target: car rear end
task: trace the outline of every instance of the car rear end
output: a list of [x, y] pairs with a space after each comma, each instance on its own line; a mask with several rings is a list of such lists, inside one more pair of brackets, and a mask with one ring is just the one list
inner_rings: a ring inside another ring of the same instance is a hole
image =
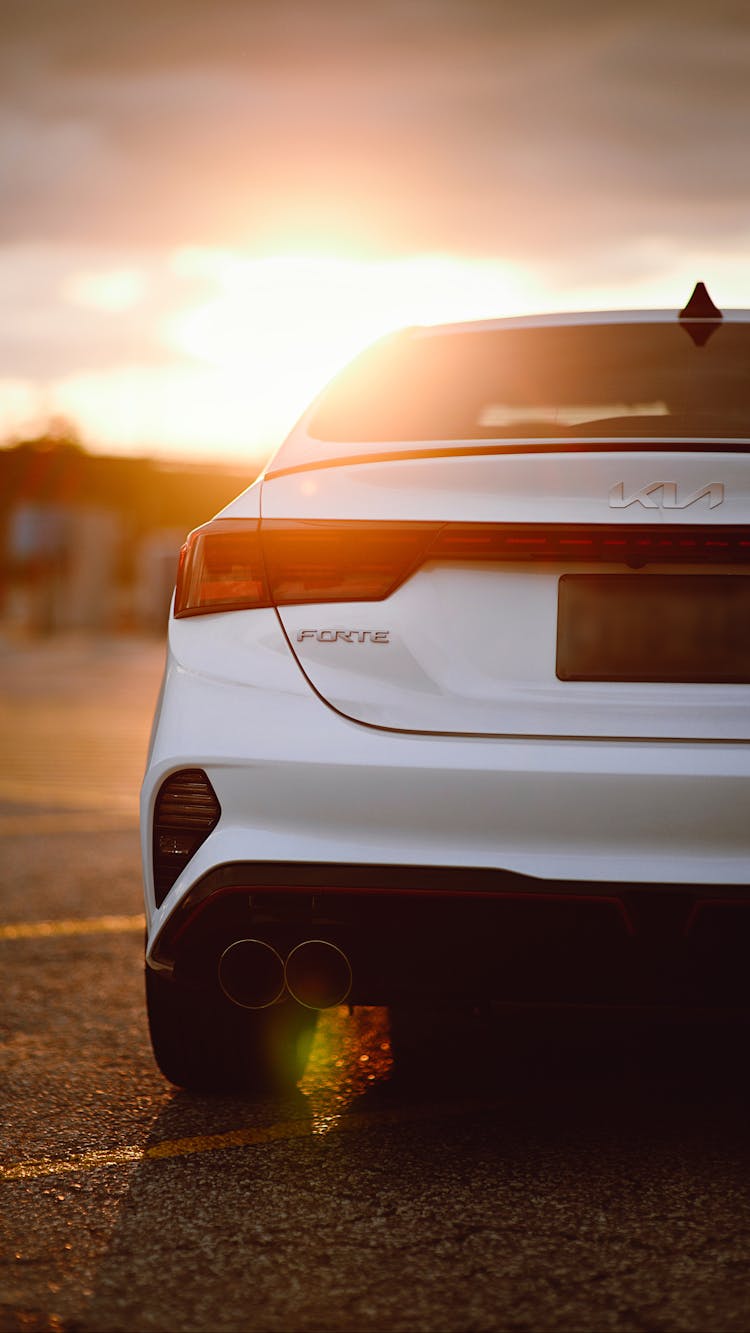
[[[750, 919], [747, 800], [750, 765], [750, 506], [748, 316], [681, 318], [666, 313], [505, 322], [408, 331], [375, 348], [321, 395], [257, 484], [191, 537], [183, 553], [170, 632], [168, 664], [142, 799], [151, 968], [199, 987], [216, 984], [241, 1008], [288, 1002], [394, 1004], [428, 996], [470, 1003], [515, 1000], [745, 1003]], [[257, 944], [277, 957], [264, 991], [264, 958]]]

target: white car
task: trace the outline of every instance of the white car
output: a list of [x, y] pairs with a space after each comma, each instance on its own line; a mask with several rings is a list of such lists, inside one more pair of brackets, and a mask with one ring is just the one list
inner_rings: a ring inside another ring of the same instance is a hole
[[315, 401], [257, 482], [189, 537], [181, 553], [166, 666], [142, 795], [149, 1018], [157, 1064], [174, 1084], [198, 1088], [251, 1087], [299, 1076], [317, 1011], [330, 1005], [390, 1005], [393, 1011], [530, 1002], [745, 1005], [750, 937], [750, 312], [719, 312], [700, 283], [684, 311], [586, 314], [415, 328], [385, 339], [354, 362]]

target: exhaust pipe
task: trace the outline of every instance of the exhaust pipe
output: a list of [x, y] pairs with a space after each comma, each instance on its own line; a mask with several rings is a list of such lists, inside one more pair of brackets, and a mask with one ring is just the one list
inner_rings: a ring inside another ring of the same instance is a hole
[[283, 997], [285, 986], [283, 960], [275, 949], [266, 942], [256, 939], [237, 940], [225, 949], [220, 958], [218, 966], [218, 978], [222, 989], [229, 999], [238, 1006], [249, 1009], [262, 1009], [272, 1005]]
[[352, 969], [346, 954], [337, 946], [326, 940], [307, 940], [296, 946], [288, 956], [284, 972], [287, 989], [293, 998], [304, 1007], [319, 1010], [342, 1004], [348, 997], [352, 984]]

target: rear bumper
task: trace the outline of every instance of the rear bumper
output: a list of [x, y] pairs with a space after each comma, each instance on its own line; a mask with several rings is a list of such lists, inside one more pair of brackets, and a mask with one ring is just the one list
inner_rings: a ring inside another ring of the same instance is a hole
[[[156, 958], [156, 943], [195, 885], [226, 866], [358, 867], [360, 873], [388, 865], [421, 874], [457, 872], [451, 892], [465, 893], [474, 876], [525, 876], [525, 893], [545, 893], [550, 882], [597, 893], [597, 886], [694, 886], [719, 895], [750, 884], [750, 744], [512, 740], [389, 733], [346, 720], [314, 696], [284, 646], [256, 687], [185, 669], [171, 657], [142, 792], [142, 841], [150, 956]], [[151, 834], [154, 799], [162, 780], [177, 769], [197, 766], [205, 769], [222, 807], [218, 825], [193, 857], [159, 908], [155, 905], [151, 864]]]
[[471, 1003], [500, 1001], [529, 1002], [745, 1005], [750, 1001], [750, 886], [639, 885], [533, 880], [503, 872], [454, 868], [236, 863], [210, 871], [185, 894], [150, 949], [151, 964], [210, 987], [223, 951], [237, 939], [260, 938], [273, 945], [283, 958], [304, 939], [327, 939], [341, 948], [350, 960], [353, 974], [352, 1004], [386, 1004], [430, 995]]

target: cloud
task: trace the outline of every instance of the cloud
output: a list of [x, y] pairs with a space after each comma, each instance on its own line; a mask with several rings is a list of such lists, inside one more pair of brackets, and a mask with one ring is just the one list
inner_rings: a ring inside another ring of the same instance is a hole
[[365, 7], [325, 0], [315, 3], [167, 0], [118, 6], [42, 1], [9, 5], [0, 82], [0, 171], [6, 184], [0, 239], [147, 246], [181, 243], [268, 244], [276, 238], [343, 232], [385, 251], [452, 249], [551, 260], [564, 250], [575, 264], [605, 236], [615, 248], [635, 237], [714, 238], [717, 246], [736, 245], [748, 230], [748, 188], [742, 172], [750, 98], [750, 16], [738, 3], [633, 3], [626, 7], [586, 3], [501, 3], [496, 0], [386, 0]]
[[161, 331], [172, 312], [201, 297], [211, 284], [199, 276], [175, 272], [166, 255], [38, 244], [0, 247], [0, 302], [12, 314], [0, 323], [0, 362], [4, 376], [46, 381], [76, 372], [99, 371], [125, 362], [154, 367], [167, 363], [174, 355]]

